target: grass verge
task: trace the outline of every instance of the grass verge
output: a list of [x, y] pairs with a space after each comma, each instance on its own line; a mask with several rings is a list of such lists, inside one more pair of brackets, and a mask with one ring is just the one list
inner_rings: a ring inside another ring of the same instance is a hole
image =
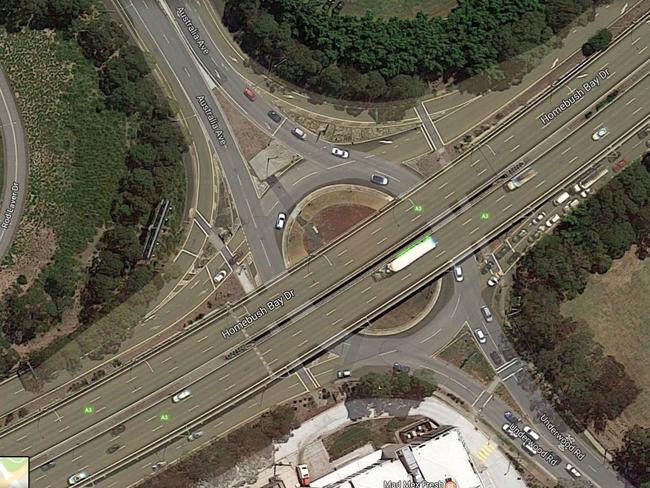
[[453, 341], [438, 354], [438, 357], [465, 371], [484, 384], [490, 383], [494, 376], [494, 371], [481, 352], [469, 332], [463, 330]]

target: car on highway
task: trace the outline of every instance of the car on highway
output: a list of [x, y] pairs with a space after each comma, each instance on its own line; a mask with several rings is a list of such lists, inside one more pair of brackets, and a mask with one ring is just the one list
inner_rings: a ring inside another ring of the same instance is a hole
[[225, 278], [227, 274], [226, 270], [220, 270], [214, 277], [214, 282], [218, 283], [222, 281]]
[[592, 134], [592, 139], [595, 141], [599, 140], [606, 136], [609, 132], [608, 128], [605, 126], [603, 126], [599, 128]]
[[351, 376], [351, 371], [349, 370], [341, 370], [337, 372], [337, 378], [341, 379], [343, 378], [347, 378]]
[[277, 217], [275, 225], [275, 229], [280, 230], [284, 228], [286, 221], [286, 213], [282, 212], [280, 212]]
[[490, 354], [490, 358], [491, 358], [495, 366], [498, 367], [502, 365], [503, 363], [503, 361], [501, 357], [497, 351], [492, 351]]
[[56, 466], [56, 460], [52, 460], [44, 464], [40, 467], [41, 471], [45, 472], [48, 471]]
[[246, 97], [251, 101], [255, 101], [256, 99], [256, 94], [251, 88], [247, 87], [246, 87], [243, 92]]
[[567, 463], [565, 467], [565, 470], [574, 478], [580, 478], [581, 476], [580, 472], [571, 464]]
[[126, 430], [126, 426], [123, 424], [118, 424], [117, 426], [113, 427], [110, 431], [111, 436], [117, 436], [124, 432]]
[[487, 322], [492, 322], [493, 320], [493, 316], [488, 306], [486, 305], [482, 305], [481, 308], [481, 312], [483, 316]]
[[311, 482], [309, 473], [307, 465], [303, 464], [296, 466], [296, 470], [298, 479], [301, 487], [308, 487]]
[[349, 158], [349, 152], [336, 147], [331, 148], [331, 154], [338, 157], [345, 159]]
[[393, 366], [393, 371], [396, 372], [402, 372], [407, 373], [410, 371], [410, 367], [406, 365], [399, 363], [394, 363]]
[[389, 181], [389, 180], [386, 176], [378, 174], [373, 174], [371, 177], [371, 182], [375, 183], [375, 184], [383, 186], [388, 185]]
[[542, 221], [546, 216], [546, 213], [544, 212], [540, 212], [532, 221], [533, 224], [535, 225]]
[[80, 472], [73, 475], [68, 478], [68, 486], [72, 486], [79, 483], [85, 479], [89, 477], [89, 475], [87, 471], [80, 471]]
[[496, 276], [492, 276], [488, 279], [487, 283], [488, 287], [493, 287], [497, 285], [499, 281], [499, 278]]
[[549, 228], [556, 224], [556, 223], [560, 221], [560, 218], [559, 214], [555, 214], [549, 218], [546, 222], [546, 226]]
[[528, 427], [527, 425], [523, 427], [523, 431], [531, 438], [536, 441], [540, 440], [540, 435], [536, 432], [529, 426]]
[[150, 466], [153, 471], [156, 471], [166, 465], [168, 463], [165, 461], [160, 461], [154, 464]]
[[454, 265], [453, 268], [453, 273], [454, 277], [457, 282], [462, 282], [464, 279], [462, 268], [460, 265]]
[[622, 159], [613, 165], [612, 170], [614, 172], [618, 172], [622, 170], [628, 163], [628, 161], [624, 159]]
[[192, 442], [193, 441], [203, 436], [203, 431], [195, 431], [197, 432], [192, 432], [191, 434], [187, 436], [188, 441]]
[[504, 418], [510, 422], [513, 423], [515, 423], [519, 421], [518, 417], [516, 417], [513, 413], [509, 411], [505, 411], [504, 414]]
[[109, 447], [106, 451], [107, 454], [112, 454], [118, 451], [122, 446], [118, 444], [117, 444]]
[[510, 438], [516, 439], [518, 436], [519, 435], [515, 434], [511, 428], [512, 427], [510, 423], [504, 423], [502, 426], [502, 431], [506, 433]]
[[487, 339], [484, 333], [481, 329], [475, 329], [474, 333], [477, 340], [480, 344], [483, 344], [487, 342]]
[[302, 140], [306, 140], [307, 136], [307, 134], [301, 129], [297, 127], [296, 127], [292, 129], [291, 133], [296, 137]]
[[188, 398], [192, 395], [191, 389], [188, 388], [176, 394], [172, 397], [172, 402], [174, 403], [178, 403]]
[[281, 122], [282, 118], [280, 115], [280, 114], [273, 110], [270, 110], [267, 114], [269, 118], [271, 118], [274, 122], [279, 123]]

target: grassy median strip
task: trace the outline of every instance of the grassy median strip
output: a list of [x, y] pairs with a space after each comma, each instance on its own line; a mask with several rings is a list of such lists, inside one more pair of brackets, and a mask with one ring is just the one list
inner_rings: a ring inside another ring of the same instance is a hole
[[452, 342], [439, 353], [438, 357], [463, 370], [470, 374], [484, 384], [489, 383], [494, 376], [494, 371], [481, 352], [469, 332], [463, 330]]

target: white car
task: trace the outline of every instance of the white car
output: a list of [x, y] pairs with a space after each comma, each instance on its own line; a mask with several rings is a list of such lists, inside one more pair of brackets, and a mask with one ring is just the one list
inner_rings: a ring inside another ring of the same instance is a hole
[[214, 277], [214, 281], [217, 283], [221, 282], [226, 276], [227, 274], [226, 270], [220, 270]]
[[583, 198], [586, 198], [588, 194], [591, 191], [588, 189], [586, 190], [582, 188], [579, 184], [574, 184], [572, 188], [573, 193], [577, 194], [578, 195]]
[[299, 482], [301, 487], [308, 487], [311, 482], [309, 473], [307, 465], [302, 464], [296, 466], [296, 470]]
[[301, 129], [296, 127], [291, 131], [294, 136], [302, 140], [306, 140], [307, 136], [305, 132]]
[[336, 147], [332, 147], [331, 154], [338, 157], [345, 159], [349, 157], [349, 152], [345, 150], [340, 149]]
[[492, 322], [493, 320], [493, 316], [488, 306], [486, 305], [482, 305], [481, 308], [481, 312], [487, 323], [488, 322]]
[[560, 221], [560, 217], [559, 214], [555, 214], [547, 220], [546, 225], [549, 228], [556, 224], [556, 223]]
[[537, 224], [543, 220], [545, 218], [546, 214], [545, 212], [540, 212], [532, 221], [533, 224]]
[[499, 278], [497, 276], [493, 276], [489, 278], [487, 282], [488, 287], [494, 287], [499, 282]]
[[565, 468], [568, 473], [573, 477], [576, 478], [580, 478], [581, 476], [580, 472], [575, 468], [572, 464], [568, 463]]
[[532, 429], [530, 426], [524, 426], [523, 431], [532, 439], [536, 441], [538, 441], [540, 439], [540, 435], [533, 430]]
[[286, 213], [282, 212], [280, 212], [277, 217], [275, 225], [275, 229], [276, 229], [280, 230], [284, 228], [286, 221]]
[[371, 181], [376, 184], [379, 185], [384, 186], [388, 184], [389, 180], [386, 176], [378, 174], [373, 174], [371, 177]]
[[351, 376], [351, 371], [349, 370], [341, 370], [337, 372], [337, 378], [342, 379], [342, 378], [346, 378]]
[[511, 428], [511, 424], [507, 423], [504, 423], [502, 427], [503, 432], [504, 432], [511, 438], [515, 439], [519, 436], [516, 434], [515, 434]]
[[88, 472], [84, 471], [82, 471], [78, 473], [73, 475], [68, 478], [68, 486], [72, 486], [76, 484], [89, 477], [89, 476]]
[[604, 126], [602, 126], [593, 133], [592, 138], [595, 141], [599, 140], [606, 136], [609, 132], [608, 128]]
[[201, 431], [196, 431], [187, 436], [188, 441], [193, 441], [203, 436], [203, 432]]
[[453, 273], [454, 277], [457, 282], [462, 282], [464, 279], [463, 273], [462, 269], [460, 265], [454, 265], [453, 269]]
[[481, 329], [476, 329], [474, 332], [477, 339], [480, 344], [483, 344], [487, 342], [486, 336], [485, 335]]
[[188, 388], [178, 393], [172, 397], [172, 402], [174, 403], [178, 403], [187, 398], [189, 398], [192, 394], [191, 390]]

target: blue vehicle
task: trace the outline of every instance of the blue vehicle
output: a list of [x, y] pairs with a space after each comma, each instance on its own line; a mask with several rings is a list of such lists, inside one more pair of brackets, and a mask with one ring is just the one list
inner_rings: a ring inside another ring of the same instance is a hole
[[506, 419], [507, 420], [512, 423], [518, 422], [519, 420], [512, 412], [508, 411], [506, 411], [505, 413], [504, 411], [504, 416]]

